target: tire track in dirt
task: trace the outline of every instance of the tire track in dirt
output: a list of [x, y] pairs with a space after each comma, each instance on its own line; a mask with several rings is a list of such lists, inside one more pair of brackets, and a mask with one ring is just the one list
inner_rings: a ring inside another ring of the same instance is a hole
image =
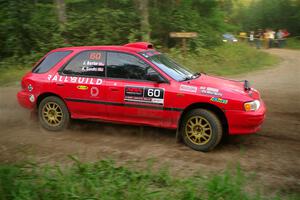
[[163, 129], [147, 127], [141, 132], [140, 127], [102, 123], [75, 121], [70, 129], [59, 133], [51, 133], [41, 129], [35, 120], [30, 120], [30, 113], [19, 106], [16, 100], [16, 94], [20, 87], [16, 86], [0, 87], [0, 162], [12, 162], [27, 159], [43, 163], [67, 163], [71, 162], [67, 155], [75, 155], [84, 161], [94, 161], [105, 158], [112, 158], [121, 164], [133, 161], [137, 167], [146, 167], [148, 162], [154, 162], [153, 167], [158, 168], [165, 165], [169, 166], [172, 172], [179, 176], [187, 176], [199, 171], [203, 173], [210, 172], [219, 172], [229, 166], [234, 167], [239, 163], [243, 169], [250, 173], [257, 173], [257, 183], [267, 186], [270, 193], [280, 189], [287, 191], [300, 192], [300, 94], [300, 51], [273, 49], [267, 51], [280, 57], [284, 60], [277, 67], [254, 72], [233, 78], [249, 80], [261, 93], [268, 108], [267, 119], [260, 132], [254, 135], [238, 136], [231, 136], [227, 142], [223, 143], [211, 153], [196, 152], [183, 145], [175, 142], [175, 132]]

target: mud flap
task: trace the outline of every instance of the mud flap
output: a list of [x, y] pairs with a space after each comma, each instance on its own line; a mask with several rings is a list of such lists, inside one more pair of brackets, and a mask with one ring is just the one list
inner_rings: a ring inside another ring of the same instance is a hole
[[[182, 141], [182, 136], [180, 132], [180, 127], [181, 123], [180, 125], [181, 120], [181, 116], [179, 120], [178, 120], [176, 132], [176, 143], [181, 143]], [[182, 112], [181, 115], [182, 117]]]
[[182, 137], [180, 133], [179, 128], [177, 128], [176, 131], [176, 143], [181, 143], [182, 141]]

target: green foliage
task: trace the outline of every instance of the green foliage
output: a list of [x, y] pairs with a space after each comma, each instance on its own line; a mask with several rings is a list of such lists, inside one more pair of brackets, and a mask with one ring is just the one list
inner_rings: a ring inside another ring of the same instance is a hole
[[233, 18], [237, 23], [241, 24], [244, 31], [255, 30], [259, 28], [265, 29], [266, 28], [271, 28], [275, 30], [280, 29], [286, 28], [293, 35], [300, 35], [300, 26], [299, 22], [300, 18], [300, 0], [258, 0], [250, 2], [249, 6], [245, 6], [239, 7], [237, 12]]
[[0, 59], [11, 57], [20, 58], [25, 55], [32, 54], [39, 52], [45, 52], [62, 44], [62, 38], [60, 37], [55, 14], [52, 3], [34, 3], [34, 1], [26, 0], [14, 0], [12, 1], [7, 1], [1, 2], [0, 13], [0, 27], [1, 55]]
[[125, 1], [92, 1], [89, 3], [84, 2], [80, 2], [69, 4], [67, 30], [66, 29], [68, 42], [72, 45], [102, 45], [123, 44], [128, 43], [129, 36], [137, 32], [139, 27], [139, 19], [137, 13], [133, 12], [135, 8], [131, 1], [123, 0]]
[[[58, 19], [57, 8], [53, 0], [12, 0], [8, 1], [1, 1], [0, 12], [0, 61], [7, 58], [12, 57], [20, 62], [24, 63], [23, 56], [33, 56], [37, 53], [45, 53], [57, 47], [83, 45], [123, 44], [132, 41], [137, 41], [141, 40], [141, 16], [138, 9], [138, 1], [134, 0], [65, 0], [66, 9], [65, 13], [67, 21], [62, 27]], [[220, 37], [223, 32], [227, 30], [230, 26], [224, 22], [224, 13], [220, 8], [217, 0], [188, 0], [184, 1], [170, 0], [165, 1], [149, 1], [149, 17], [151, 33], [151, 39], [155, 44], [162, 45], [167, 48], [176, 46], [180, 41], [169, 38], [169, 32], [174, 31], [195, 31], [199, 33], [199, 37], [188, 41], [191, 50], [202, 47], [211, 47], [220, 45]]]
[[229, 26], [224, 22], [224, 16], [223, 12], [219, 8], [219, 4], [214, 0], [209, 1], [205, 0], [198, 1], [192, 0], [180, 1], [176, 2], [168, 0], [170, 1], [152, 1], [150, 21], [152, 31], [152, 35], [155, 43], [162, 44], [168, 47], [173, 47], [178, 43], [178, 39], [168, 38], [169, 32], [178, 32], [185, 31], [198, 32], [199, 36], [195, 39], [189, 40], [190, 49], [193, 50], [200, 47], [210, 48], [221, 44], [221, 34], [229, 30]]
[[226, 171], [216, 175], [212, 175], [208, 177], [196, 176], [181, 178], [175, 178], [170, 176], [168, 170], [161, 170], [155, 173], [151, 170], [143, 171], [130, 170], [121, 166], [116, 166], [111, 160], [104, 160], [94, 163], [83, 163], [73, 158], [75, 163], [70, 166], [63, 168], [59, 166], [40, 166], [33, 164], [10, 165], [6, 164], [0, 165], [0, 199], [20, 199], [24, 200], [45, 199], [114, 199], [129, 199], [133, 200], [148, 199], [209, 199], [213, 200], [217, 199], [240, 200], [263, 199], [259, 194], [253, 195], [245, 191], [245, 186], [249, 177], [239, 168], [234, 171]]
[[[166, 53], [180, 64], [189, 68], [196, 72], [204, 72], [209, 74], [218, 75], [233, 75], [237, 74], [250, 72], [256, 70], [265, 68], [276, 64], [279, 62], [279, 58], [271, 55], [265, 52], [259, 51], [255, 49], [250, 47], [246, 44], [233, 43], [235, 44], [224, 44], [215, 48], [209, 49], [199, 48], [192, 53], [191, 52], [184, 56], [181, 51], [175, 48], [169, 49]], [[15, 63], [13, 59], [7, 59], [0, 63], [1, 67], [0, 68], [0, 85], [8, 85], [13, 83], [17, 83], [26, 71], [30, 71], [34, 63], [38, 60], [37, 55], [43, 56], [39, 54], [34, 54], [29, 56], [23, 57], [23, 62], [28, 63], [25, 65], [15, 64], [14, 67], [8, 67]], [[289, 40], [287, 45], [293, 45]]]
[[[24, 63], [23, 56], [38, 57], [34, 54], [43, 54], [57, 47], [80, 45], [123, 44], [128, 42], [141, 40], [141, 16], [139, 12], [137, 0], [65, 0], [67, 23], [62, 27], [59, 22], [55, 2], [51, 0], [12, 0], [8, 1], [0, 1], [0, 61], [12, 57], [20, 63]], [[154, 0], [149, 2], [149, 18], [151, 34], [151, 41], [157, 45], [166, 48], [172, 48], [180, 46], [180, 39], [169, 38], [169, 32], [180, 31], [194, 31], [200, 33], [197, 38], [188, 40], [188, 46], [191, 52], [201, 48], [212, 49], [221, 45], [221, 35], [226, 32], [236, 32], [240, 26], [243, 30], [251, 30], [259, 28], [286, 28], [294, 35], [300, 34], [300, 26], [299, 22], [300, 16], [300, 0], [261, 0], [253, 1], [231, 0], [222, 1], [216, 0], [168, 0], [162, 1]]]
[[[124, 44], [131, 41], [140, 41], [142, 36], [141, 29], [141, 16], [139, 12], [137, 0], [65, 0], [66, 9], [65, 13], [67, 21], [63, 26], [58, 22], [57, 7], [54, 0], [11, 0], [9, 1], [0, 1], [0, 64], [2, 83], [19, 78], [18, 69], [23, 67], [27, 68], [37, 61], [47, 52], [55, 48], [67, 46], [98, 45]], [[238, 7], [239, 0], [228, 0], [224, 1], [214, 0], [168, 0], [162, 1], [154, 0], [149, 2], [149, 18], [151, 34], [151, 43], [167, 52], [169, 48], [178, 48], [181, 44], [181, 39], [169, 38], [169, 32], [178, 31], [198, 31], [199, 37], [187, 41], [189, 53], [183, 63], [197, 70], [201, 70], [216, 74], [233, 74], [251, 70], [272, 62], [270, 57], [246, 48], [245, 46], [236, 48], [228, 46], [223, 46], [221, 38], [222, 34], [228, 31], [234, 32], [240, 24], [245, 28], [253, 28], [255, 24], [262, 27], [268, 24], [277, 24], [277, 28], [287, 24], [286, 28], [294, 32], [300, 32], [298, 22], [300, 1], [287, 0], [254, 1], [248, 6]], [[175, 58], [180, 56], [180, 52], [175, 50]], [[13, 77], [9, 77], [8, 73], [12, 73]], [[8, 70], [9, 66], [15, 69]], [[288, 45], [296, 44], [294, 41]], [[262, 58], [259, 62], [257, 57]]]
[[291, 38], [287, 39], [286, 43], [286, 47], [292, 49], [300, 49], [300, 37], [296, 38]]
[[279, 58], [277, 57], [250, 47], [246, 44], [242, 43], [227, 43], [212, 49], [199, 49], [194, 53], [190, 53], [184, 57], [179, 51], [175, 49], [171, 49], [169, 53], [172, 58], [187, 67], [194, 71], [203, 72], [210, 74], [221, 75], [231, 75], [249, 72], [264, 68], [275, 64], [279, 62]]
[[16, 85], [20, 84], [20, 80], [22, 76], [24, 76], [25, 73], [30, 71], [31, 69], [27, 67], [20, 66], [16, 66], [13, 68], [0, 68], [0, 86], [4, 86], [12, 84]]

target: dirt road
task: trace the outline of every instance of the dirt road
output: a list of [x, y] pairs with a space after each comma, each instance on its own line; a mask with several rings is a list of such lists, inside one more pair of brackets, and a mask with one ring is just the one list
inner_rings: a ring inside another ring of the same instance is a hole
[[287, 193], [292, 192], [300, 192], [300, 57], [300, 51], [272, 49], [268, 52], [281, 56], [283, 60], [281, 64], [275, 68], [259, 71], [238, 77], [240, 79], [248, 79], [253, 86], [260, 90], [268, 108], [268, 114], [267, 119], [262, 129], [258, 134], [246, 136], [235, 136], [230, 138], [228, 142], [221, 144], [215, 151], [208, 153], [196, 152], [185, 146], [175, 142], [175, 131], [146, 127], [142, 133], [139, 127], [88, 122], [74, 122], [72, 128], [64, 132], [56, 133], [47, 132], [40, 128], [37, 122], [30, 119], [30, 113], [18, 105], [15, 96], [19, 88], [15, 86], [0, 88], [0, 162], [10, 162], [18, 160], [29, 159], [44, 163], [62, 162], [61, 163], [69, 162], [67, 155], [76, 155], [83, 161], [94, 161], [105, 158], [113, 158], [122, 163], [129, 161], [135, 161], [143, 167], [148, 159], [154, 160], [154, 166], [168, 165], [172, 172], [181, 175], [189, 175], [197, 171], [207, 172], [212, 171], [217, 172], [223, 170], [228, 166], [234, 166], [238, 163], [248, 172], [256, 174], [258, 186], [265, 185], [268, 191], [283, 190]]

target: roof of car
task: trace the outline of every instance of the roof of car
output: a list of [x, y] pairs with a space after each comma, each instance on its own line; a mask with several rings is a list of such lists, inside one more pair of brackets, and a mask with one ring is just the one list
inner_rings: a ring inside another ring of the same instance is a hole
[[137, 42], [133, 43], [129, 43], [121, 46], [112, 45], [102, 46], [80, 46], [68, 47], [58, 48], [51, 51], [53, 52], [58, 51], [75, 50], [79, 51], [88, 50], [110, 50], [128, 52], [132, 52], [136, 53], [147, 50], [152, 49], [153, 49], [153, 45], [151, 43], [143, 42]]

